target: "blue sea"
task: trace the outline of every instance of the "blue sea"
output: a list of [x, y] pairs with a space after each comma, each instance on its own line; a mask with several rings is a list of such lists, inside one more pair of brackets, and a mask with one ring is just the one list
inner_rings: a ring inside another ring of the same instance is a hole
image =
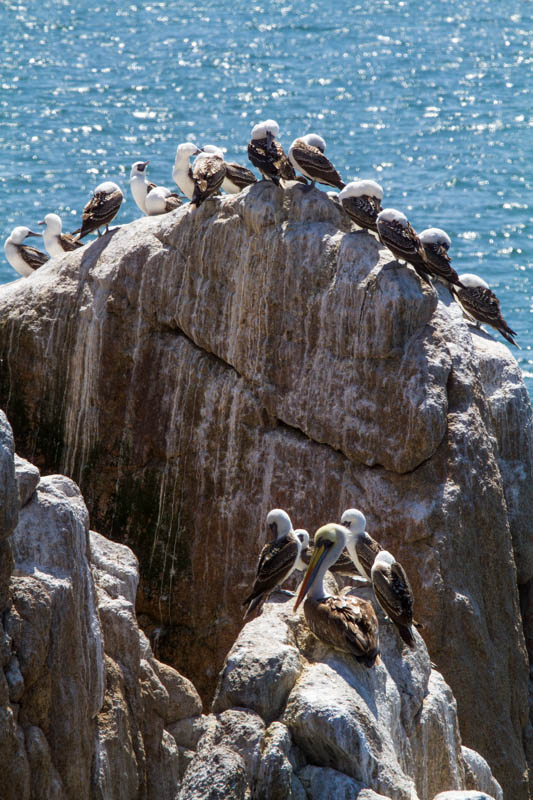
[[[177, 143], [188, 140], [225, 146], [229, 158], [246, 163], [246, 148], [252, 124], [269, 116], [279, 120], [283, 145], [305, 132], [318, 132], [327, 140], [327, 153], [346, 180], [361, 176], [377, 179], [385, 188], [384, 204], [405, 211], [416, 230], [431, 226], [443, 227], [453, 239], [451, 253], [456, 271], [480, 273], [498, 294], [504, 315], [524, 348], [516, 353], [531, 391], [533, 387], [532, 269], [533, 265], [532, 186], [533, 180], [532, 3], [518, 0], [497, 3], [486, 0], [377, 0], [359, 5], [341, 0], [307, 3], [208, 0], [204, 2], [98, 2], [59, 0], [0, 3], [2, 58], [0, 69], [0, 158], [1, 238], [5, 239], [16, 224], [34, 227], [47, 212], [61, 213], [67, 231], [75, 228], [93, 187], [110, 178], [127, 190], [130, 167], [133, 161], [150, 159], [149, 178], [172, 187], [171, 171]], [[139, 216], [128, 192], [117, 221], [125, 223]], [[0, 252], [0, 283], [17, 277]]]

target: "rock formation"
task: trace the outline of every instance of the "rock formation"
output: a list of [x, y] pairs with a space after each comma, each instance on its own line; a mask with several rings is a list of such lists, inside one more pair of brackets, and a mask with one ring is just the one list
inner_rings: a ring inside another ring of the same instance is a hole
[[529, 645], [533, 640], [532, 606], [533, 548], [529, 531], [533, 486], [531, 409], [518, 367], [506, 346], [468, 328], [446, 290], [423, 286], [410, 268], [400, 267], [369, 233], [353, 230], [343, 212], [324, 193], [260, 184], [233, 197], [211, 199], [195, 212], [185, 207], [162, 217], [141, 219], [39, 270], [35, 275], [0, 289], [0, 405], [8, 410], [20, 452], [45, 470], [65, 472], [81, 485], [95, 527], [131, 546], [140, 560], [141, 584], [136, 607], [158, 655], [192, 678], [205, 699], [212, 693], [218, 670], [240, 627], [241, 608], [265, 534], [262, 523], [270, 506], [286, 507], [296, 525], [312, 530], [354, 505], [364, 509], [372, 533], [405, 564], [416, 595], [416, 609], [432, 659], [455, 694], [463, 743], [484, 755], [507, 794], [517, 800], [528, 797], [525, 750], [532, 743], [527, 721], [528, 669], [523, 626]]
[[14, 461], [12, 435], [4, 415], [0, 411], [0, 505], [2, 516], [0, 650], [0, 758], [2, 765], [1, 798], [5, 800], [135, 800], [154, 798], [175, 800], [183, 758], [168, 728], [186, 719], [191, 725], [201, 715], [202, 703], [192, 684], [170, 667], [157, 661], [136, 621], [134, 603], [138, 580], [138, 561], [129, 549], [88, 530], [88, 514], [77, 485], [60, 474], [40, 478], [39, 471], [22, 459]]

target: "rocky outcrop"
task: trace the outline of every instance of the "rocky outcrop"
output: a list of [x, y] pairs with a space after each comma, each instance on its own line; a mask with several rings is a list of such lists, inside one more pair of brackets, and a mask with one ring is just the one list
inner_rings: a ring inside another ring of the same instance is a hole
[[170, 667], [157, 661], [144, 634], [137, 627], [134, 604], [138, 580], [138, 563], [130, 549], [88, 530], [88, 513], [77, 485], [60, 474], [41, 478], [35, 468], [22, 459], [14, 460], [12, 435], [4, 415], [0, 411], [0, 485], [6, 545], [12, 549], [14, 559], [7, 558], [5, 548], [0, 555], [0, 574], [6, 574], [9, 585], [1, 611], [0, 730], [0, 756], [3, 765], [1, 800], [137, 800], [153, 798], [176, 800], [182, 759], [169, 727], [182, 721], [200, 719], [203, 704], [191, 683]]
[[38, 271], [33, 277], [0, 289], [0, 403], [8, 408], [22, 454], [47, 469], [64, 472], [80, 483], [96, 527], [132, 546], [142, 565], [138, 609], [158, 655], [194, 679], [205, 698], [212, 692], [220, 666], [239, 629], [242, 598], [248, 589], [264, 535], [262, 522], [269, 506], [286, 506], [296, 524], [312, 530], [354, 504], [366, 511], [370, 529], [408, 568], [431, 657], [455, 693], [464, 744], [484, 755], [511, 798], [526, 798], [527, 692], [528, 671], [523, 626], [529, 643], [533, 638], [531, 617], [520, 619], [519, 585], [523, 610], [531, 607], [533, 563], [528, 510], [532, 501], [531, 412], [518, 367], [505, 346], [467, 327], [446, 291], [421, 285], [413, 270], [399, 266], [368, 232], [354, 231], [340, 209], [324, 194], [259, 184], [235, 197], [212, 199], [196, 211], [186, 207], [163, 217], [141, 219]]
[[[455, 699], [441, 675], [432, 668], [427, 650], [418, 633], [414, 651], [404, 647], [392, 625], [376, 605], [380, 626], [381, 663], [369, 669], [346, 655], [331, 650], [310, 633], [301, 613], [292, 613], [293, 601], [266, 603], [261, 616], [246, 625], [226, 658], [210, 715], [204, 718], [202, 733], [193, 743], [187, 738], [189, 732], [174, 730], [177, 742], [197, 747], [184, 776], [179, 800], [215, 800], [224, 798], [266, 800], [344, 798], [406, 800], [431, 800], [441, 791], [457, 792], [457, 797], [469, 797], [467, 789], [491, 792], [480, 796], [503, 800], [503, 794], [482, 756], [461, 746]], [[370, 588], [351, 590], [373, 602]]]

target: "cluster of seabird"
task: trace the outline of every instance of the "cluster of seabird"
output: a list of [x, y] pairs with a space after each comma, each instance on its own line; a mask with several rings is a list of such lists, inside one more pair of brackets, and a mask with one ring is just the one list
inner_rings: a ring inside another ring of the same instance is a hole
[[[248, 158], [261, 174], [262, 178], [282, 187], [288, 181], [299, 181], [304, 192], [311, 190], [316, 182], [341, 191], [334, 198], [357, 225], [374, 233], [397, 259], [412, 265], [422, 280], [430, 284], [432, 277], [444, 282], [460, 304], [466, 316], [477, 324], [486, 323], [497, 329], [507, 341], [518, 347], [514, 338], [516, 334], [506, 323], [501, 312], [498, 299], [483, 279], [470, 273], [459, 276], [451, 264], [449, 253], [451, 239], [441, 228], [431, 227], [417, 234], [403, 213], [393, 208], [382, 208], [383, 188], [374, 180], [355, 180], [345, 184], [340, 174], [325, 154], [326, 143], [319, 134], [311, 133], [295, 138], [286, 154], [279, 140], [279, 124], [270, 119], [253, 126], [248, 147]], [[177, 186], [193, 207], [198, 207], [208, 198], [222, 191], [235, 194], [258, 181], [253, 172], [240, 164], [225, 161], [223, 150], [215, 145], [198, 146], [190, 141], [178, 145], [172, 176]], [[44, 243], [52, 257], [81, 246], [80, 240], [93, 231], [108, 226], [118, 211], [124, 197], [118, 185], [109, 181], [99, 185], [83, 211], [81, 227], [71, 235], [63, 234], [61, 220], [56, 213], [45, 216]], [[164, 186], [159, 186], [147, 179], [148, 161], [137, 161], [132, 165], [129, 182], [134, 201], [143, 214], [151, 216], [168, 213], [182, 205], [183, 197]], [[48, 260], [46, 255], [23, 243], [27, 237], [40, 235], [19, 225], [5, 242], [5, 251], [8, 262], [22, 275], [28, 275]]]
[[379, 656], [379, 624], [371, 602], [349, 594], [333, 595], [327, 593], [323, 583], [326, 570], [353, 577], [358, 576], [371, 584], [377, 601], [398, 632], [404, 643], [413, 649], [415, 642], [412, 627], [417, 625], [413, 618], [414, 598], [407, 576], [401, 564], [366, 531], [366, 519], [358, 509], [348, 509], [343, 513], [340, 524], [332, 523], [319, 527], [311, 544], [307, 531], [300, 529], [294, 530], [289, 515], [283, 509], [274, 509], [267, 514], [267, 525], [274, 539], [265, 545], [261, 553], [252, 590], [242, 604], [247, 606], [244, 617], [245, 621], [254, 611], [260, 609], [271, 593], [277, 590], [295, 570], [306, 571], [294, 607], [295, 612], [304, 599], [304, 616], [311, 631], [320, 639], [334, 648], [353, 655], [356, 660], [369, 667], [375, 664]]

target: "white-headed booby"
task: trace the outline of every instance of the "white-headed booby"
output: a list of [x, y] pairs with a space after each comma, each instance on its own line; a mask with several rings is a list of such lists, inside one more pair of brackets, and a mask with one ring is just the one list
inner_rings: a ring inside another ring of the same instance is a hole
[[17, 226], [12, 231], [9, 237], [5, 240], [4, 247], [5, 256], [10, 265], [22, 276], [27, 277], [49, 260], [48, 256], [35, 248], [28, 245], [24, 245], [23, 242], [28, 236], [41, 236], [41, 234], [32, 231], [28, 228], [24, 226]]
[[380, 184], [372, 180], [356, 180], [347, 184], [338, 195], [344, 209], [350, 218], [353, 220], [362, 228], [377, 232], [376, 221], [378, 214], [382, 211], [381, 202], [383, 195], [383, 189]]
[[428, 269], [431, 274], [444, 281], [447, 285], [451, 284], [460, 285], [459, 278], [456, 272], [451, 265], [451, 261], [448, 252], [451, 242], [450, 238], [444, 230], [437, 228], [429, 228], [419, 233], [419, 239], [422, 244]]
[[115, 183], [111, 181], [107, 181], [98, 185], [95, 189], [92, 197], [83, 209], [82, 216], [82, 226], [72, 233], [77, 235], [79, 240], [95, 230], [100, 237], [100, 228], [105, 226], [107, 234], [109, 224], [114, 218], [118, 212], [124, 198], [123, 194], [119, 186]]
[[289, 159], [293, 167], [312, 182], [308, 188], [312, 188], [316, 182], [334, 187], [342, 190], [345, 185], [340, 175], [325, 154], [326, 143], [322, 137], [313, 133], [294, 139], [289, 150]]
[[481, 323], [487, 324], [498, 330], [503, 337], [511, 344], [521, 349], [513, 337], [517, 335], [507, 324], [501, 312], [498, 298], [485, 281], [475, 274], [467, 273], [459, 275], [460, 287], [453, 287], [453, 293], [467, 316], [475, 321], [478, 327]]
[[379, 213], [376, 220], [377, 231], [380, 240], [392, 253], [397, 259], [405, 261], [412, 265], [420, 276], [425, 282], [430, 283], [429, 278], [430, 272], [426, 263], [424, 250], [419, 238], [403, 213], [393, 208], [386, 208]]
[[174, 181], [182, 193], [191, 201], [194, 193], [194, 182], [192, 176], [192, 168], [190, 162], [190, 158], [199, 154], [203, 151], [192, 142], [185, 142], [178, 145], [176, 155], [172, 176]]
[[397, 629], [403, 641], [412, 649], [415, 645], [415, 640], [412, 632], [414, 600], [413, 593], [406, 574], [403, 568], [390, 552], [382, 550], [376, 557], [371, 570], [371, 576], [374, 592], [378, 603]]
[[54, 213], [49, 213], [37, 224], [46, 226], [42, 234], [45, 247], [51, 257], [61, 256], [66, 253], [82, 247], [83, 243], [74, 238], [72, 234], [62, 233], [62, 221], [60, 216]]
[[271, 180], [278, 186], [281, 180], [297, 180], [294, 170], [277, 138], [279, 134], [279, 124], [273, 120], [266, 120], [254, 126], [251, 133], [251, 139], [248, 145], [248, 157], [251, 162], [261, 173], [265, 180]]

